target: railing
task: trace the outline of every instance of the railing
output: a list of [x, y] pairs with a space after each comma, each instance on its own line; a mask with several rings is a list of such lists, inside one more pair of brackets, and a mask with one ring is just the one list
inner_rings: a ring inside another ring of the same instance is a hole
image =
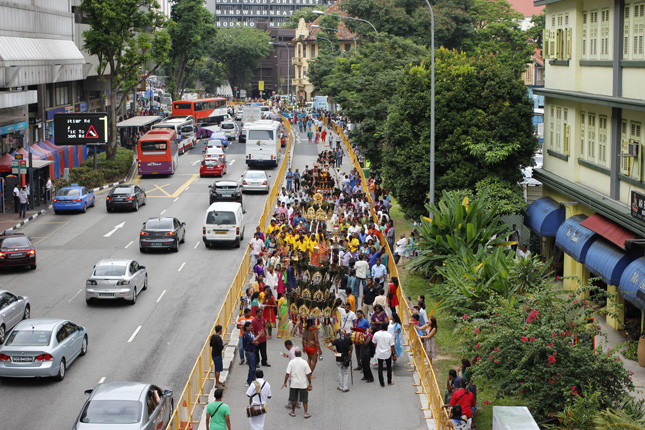
[[[442, 430], [447, 428], [446, 424], [449, 418], [446, 411], [442, 409], [443, 397], [433, 367], [414, 325], [410, 325], [411, 313], [409, 304], [403, 292], [402, 282], [397, 291], [400, 309], [399, 314], [403, 326], [407, 333], [407, 344], [414, 367], [419, 376], [419, 383], [420, 391], [416, 394], [424, 394], [428, 402], [427, 407], [422, 409], [431, 411], [431, 419], [435, 420], [436, 428]], [[357, 157], [352, 148], [350, 142], [339, 125], [332, 122], [331, 126], [336, 133], [340, 135], [354, 166], [360, 175], [362, 187], [370, 202], [370, 208], [373, 219], [377, 222], [377, 218], [374, 208], [374, 203], [368, 188], [368, 184]], [[395, 276], [400, 280], [398, 269], [393, 258], [393, 253], [386, 241], [385, 246], [388, 257], [387, 265], [390, 276]], [[327, 118], [322, 121], [327, 125]]]
[[[250, 268], [251, 259], [248, 247], [239, 266], [237, 273], [225, 297], [216, 319], [193, 367], [181, 395], [176, 403], [176, 407], [165, 430], [187, 430], [192, 428], [192, 424], [199, 422], [193, 418], [202, 412], [196, 408], [200, 405], [204, 407], [207, 403], [208, 391], [205, 391], [207, 382], [215, 379], [211, 376], [213, 370], [209, 344], [210, 336], [215, 333], [215, 326], [221, 325], [225, 335], [238, 307], [239, 299], [244, 287]], [[284, 159], [276, 177], [269, 196], [266, 201], [259, 223], [263, 230], [266, 226], [268, 217], [272, 215], [273, 203], [281, 187], [286, 168], [288, 156], [292, 148], [291, 126], [283, 116], [283, 121], [289, 137]]]

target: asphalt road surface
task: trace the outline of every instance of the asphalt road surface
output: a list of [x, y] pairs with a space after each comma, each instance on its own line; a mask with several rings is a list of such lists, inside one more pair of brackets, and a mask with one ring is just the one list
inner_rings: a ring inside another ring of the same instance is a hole
[[[204, 141], [190, 152], [179, 157], [179, 168], [173, 176], [135, 179], [147, 191], [149, 201], [136, 212], [107, 212], [105, 205], [107, 190], [97, 193], [96, 206], [85, 213], [54, 215], [53, 211], [18, 230], [32, 237], [36, 249], [38, 268], [34, 271], [18, 269], [0, 272], [0, 288], [31, 298], [32, 318], [47, 317], [66, 318], [87, 328], [89, 336], [88, 354], [77, 359], [69, 368], [62, 383], [46, 379], [4, 379], [0, 384], [1, 412], [0, 429], [26, 428], [71, 429], [86, 397], [84, 391], [103, 381], [144, 381], [173, 390], [178, 398], [236, 272], [245, 249], [225, 246], [207, 250], [202, 241], [202, 227], [208, 203], [208, 186], [220, 178], [199, 178], [199, 164], [203, 156]], [[104, 258], [133, 258], [148, 269], [149, 288], [140, 294], [134, 307], [122, 302], [99, 303], [87, 306], [84, 299], [85, 282], [97, 262]], [[140, 253], [138, 245], [139, 232], [145, 219], [161, 215], [176, 217], [186, 224], [186, 240], [178, 252], [154, 252]], [[263, 194], [246, 194], [244, 198], [246, 235], [245, 244], [254, 232], [267, 196]], [[245, 169], [244, 146], [236, 141], [227, 149], [228, 171], [224, 179], [239, 180]], [[274, 177], [278, 169], [271, 169], [268, 173]]]

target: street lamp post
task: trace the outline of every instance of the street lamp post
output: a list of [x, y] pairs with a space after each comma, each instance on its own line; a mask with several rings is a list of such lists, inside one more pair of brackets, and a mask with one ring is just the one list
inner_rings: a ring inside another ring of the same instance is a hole
[[316, 39], [321, 39], [326, 40], [329, 44], [330, 42], [330, 46], [333, 52], [334, 48], [333, 43], [327, 38], [320, 36], [316, 36]]
[[376, 41], [378, 47], [378, 32], [375, 27], [372, 23], [364, 19], [346, 16], [344, 15], [340, 15], [330, 14], [323, 11], [317, 10], [313, 10], [312, 13], [320, 15], [327, 15], [336, 17], [342, 19], [346, 19], [364, 22], [370, 25], [374, 31], [376, 36], [377, 36]]
[[[431, 132], [430, 140], [430, 180], [429, 201], [431, 207], [434, 204], [435, 196], [435, 120], [435, 49], [434, 26], [434, 16], [432, 7], [428, 0], [425, 0], [430, 11], [431, 17], [431, 119], [430, 134]], [[432, 220], [432, 213], [430, 210], [429, 216]]]
[[322, 27], [318, 25], [312, 25], [312, 28], [319, 28], [323, 30], [327, 30], [341, 32], [341, 31], [344, 32], [348, 33], [352, 37], [354, 44], [354, 52], [356, 56], [357, 46], [356, 39], [354, 35], [350, 32], [346, 30], [336, 29], [324, 27]]
[[288, 88], [287, 90], [290, 98], [291, 95], [290, 86], [291, 85], [290, 72], [291, 61], [290, 60], [290, 53], [289, 49], [291, 45], [285, 43], [269, 42], [269, 44], [278, 46], [282, 46], [287, 48], [288, 56], [288, 66], [287, 70], [288, 74], [287, 82]]

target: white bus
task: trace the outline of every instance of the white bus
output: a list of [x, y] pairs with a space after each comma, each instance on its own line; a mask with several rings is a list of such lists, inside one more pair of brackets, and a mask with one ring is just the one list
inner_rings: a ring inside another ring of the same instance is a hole
[[160, 129], [167, 128], [175, 130], [177, 134], [178, 146], [178, 150], [179, 154], [183, 154], [188, 150], [194, 148], [196, 143], [196, 130], [194, 117], [190, 116], [175, 116], [166, 118], [160, 122], [152, 126], [152, 129]]
[[280, 132], [281, 126], [280, 122], [269, 120], [261, 120], [248, 125], [246, 137], [246, 164], [249, 166], [263, 166], [278, 167], [281, 155], [281, 147]]

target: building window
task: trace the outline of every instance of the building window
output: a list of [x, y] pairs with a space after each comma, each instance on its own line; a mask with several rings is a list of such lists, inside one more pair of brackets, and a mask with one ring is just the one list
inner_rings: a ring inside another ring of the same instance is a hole
[[554, 147], [554, 132], [555, 126], [554, 128], [555, 122], [555, 109], [552, 105], [550, 108], [549, 123], [549, 147], [552, 148]]
[[598, 11], [590, 11], [589, 37], [590, 41], [589, 58], [593, 59], [597, 58], [598, 33]]
[[588, 24], [587, 22], [588, 12], [584, 11], [582, 15], [582, 57], [585, 58], [587, 57], [587, 28]]
[[596, 131], [596, 118], [595, 114], [590, 113], [588, 116], [587, 137], [588, 157], [589, 161], [594, 161], [595, 159]]
[[569, 156], [570, 152], [570, 127], [568, 123], [568, 109], [564, 108], [563, 111], [563, 128], [562, 132], [563, 136], [563, 153]]
[[317, 44], [313, 44], [311, 48], [311, 52], [312, 58], [315, 57], [316, 57], [316, 52]]
[[621, 152], [620, 163], [621, 173], [630, 176], [632, 163], [631, 162], [630, 157], [628, 157], [629, 151], [628, 121], [623, 118], [621, 125]]
[[625, 5], [624, 12], [623, 43], [624, 44], [623, 49], [623, 58], [628, 58], [629, 52], [629, 43], [630, 39], [629, 35], [630, 29], [630, 5]]
[[643, 59], [643, 38], [645, 26], [645, 3], [634, 4], [633, 25], [633, 59]]
[[610, 11], [607, 7], [607, 9], [601, 9], [601, 47], [600, 58], [609, 58], [609, 27]]
[[599, 116], [598, 119], [598, 163], [603, 165], [607, 165], [607, 133], [608, 135], [607, 126], [607, 116]]
[[562, 108], [557, 106], [556, 111], [556, 125], [555, 136], [556, 134], [555, 141], [555, 150], [558, 152], [562, 152], [562, 128], [563, 124], [562, 119]]
[[544, 58], [555, 59], [562, 59], [566, 60], [571, 58], [571, 45], [572, 29], [568, 27], [568, 14], [561, 14], [556, 17], [552, 17], [552, 28], [543, 30], [543, 54]]
[[585, 120], [586, 116], [585, 112], [581, 112], [580, 134], [580, 157], [584, 159], [585, 149], [585, 137], [586, 139], [585, 130]]

